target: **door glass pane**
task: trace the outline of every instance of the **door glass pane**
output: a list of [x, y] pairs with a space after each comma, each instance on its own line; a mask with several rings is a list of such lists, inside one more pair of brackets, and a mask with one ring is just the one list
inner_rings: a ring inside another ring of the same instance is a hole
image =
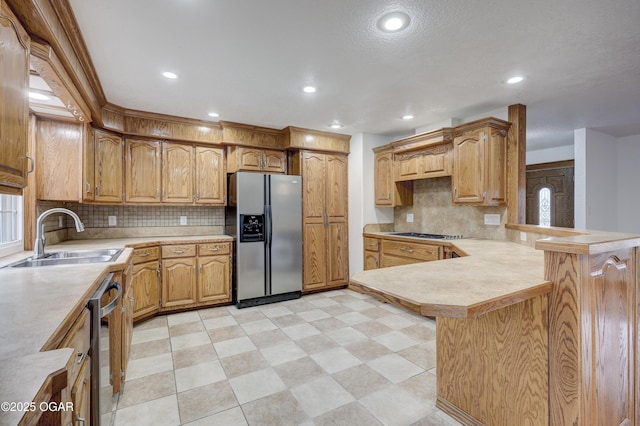
[[542, 188], [539, 192], [539, 226], [551, 226], [551, 192], [549, 188]]

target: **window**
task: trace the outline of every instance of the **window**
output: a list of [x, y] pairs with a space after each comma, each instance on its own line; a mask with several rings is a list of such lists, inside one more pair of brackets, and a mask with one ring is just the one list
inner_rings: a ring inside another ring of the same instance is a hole
[[538, 193], [539, 199], [539, 226], [551, 226], [551, 190], [548, 188], [541, 188]]
[[21, 196], [0, 194], [0, 257], [22, 251], [24, 247], [23, 240], [23, 197]]

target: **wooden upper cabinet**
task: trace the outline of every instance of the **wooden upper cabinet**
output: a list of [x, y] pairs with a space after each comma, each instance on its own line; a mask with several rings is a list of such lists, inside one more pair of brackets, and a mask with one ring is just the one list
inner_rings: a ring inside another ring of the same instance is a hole
[[389, 151], [375, 154], [374, 175], [374, 183], [375, 205], [378, 206], [393, 206], [393, 199], [392, 197], [394, 181], [393, 176], [393, 153]]
[[85, 124], [84, 126], [83, 141], [82, 140], [83, 148], [82, 173], [83, 174], [82, 189], [82, 201], [93, 201], [95, 197], [95, 151], [94, 147], [95, 131], [92, 126]]
[[5, 1], [1, 1], [0, 12], [0, 148], [0, 193], [10, 193], [19, 194], [27, 183], [26, 173], [34, 164], [27, 157], [28, 121], [29, 53], [30, 39], [16, 18], [8, 7]]
[[161, 143], [157, 141], [147, 141], [131, 139], [127, 139], [125, 143], [125, 201], [133, 203], [154, 203], [162, 201], [160, 192], [161, 184]]
[[374, 163], [374, 182], [375, 206], [380, 207], [391, 207], [412, 205], [413, 201], [413, 185], [411, 181], [399, 182], [395, 182], [394, 169], [399, 166], [398, 162], [394, 161], [394, 155], [391, 149], [385, 147], [382, 150], [374, 149], [375, 154]]
[[286, 173], [287, 169], [287, 157], [286, 152], [282, 151], [268, 150], [263, 150], [263, 170], [270, 173]]
[[489, 205], [493, 206], [506, 204], [506, 132], [511, 124], [494, 118], [490, 118], [460, 126], [460, 132], [454, 139], [453, 145], [454, 159], [454, 169], [452, 177], [453, 203], [458, 204]]
[[195, 204], [201, 204], [226, 205], [226, 174], [224, 156], [224, 151], [222, 148], [202, 147], [199, 146], [195, 148]]
[[95, 156], [95, 202], [122, 203], [124, 197], [123, 190], [123, 141], [120, 136], [106, 131], [96, 129], [94, 142]]
[[81, 191], [82, 171], [82, 149], [84, 129], [82, 125], [71, 122], [42, 119], [37, 119], [36, 148], [36, 198], [42, 200], [69, 201], [79, 202], [82, 197]]
[[287, 155], [285, 151], [269, 150], [239, 146], [230, 146], [228, 149], [228, 170], [231, 174], [237, 171], [254, 171], [274, 173], [286, 173], [287, 169]]
[[348, 170], [347, 165], [347, 157], [342, 155], [326, 155], [326, 166], [325, 189], [327, 192], [325, 195], [327, 221], [330, 222], [338, 220], [342, 222], [346, 220], [348, 210], [346, 193], [347, 193]]
[[326, 168], [325, 155], [320, 153], [312, 152], [304, 152], [302, 155], [303, 195], [303, 212], [305, 223], [316, 222], [325, 223], [325, 189], [324, 184], [325, 180]]
[[190, 204], [194, 202], [193, 179], [194, 151], [193, 146], [163, 142], [162, 181], [162, 202], [167, 203], [175, 203]]

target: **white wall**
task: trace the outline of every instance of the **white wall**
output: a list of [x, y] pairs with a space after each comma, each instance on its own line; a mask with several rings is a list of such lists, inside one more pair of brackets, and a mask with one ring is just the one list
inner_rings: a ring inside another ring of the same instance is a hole
[[617, 195], [618, 199], [617, 208], [618, 230], [622, 232], [627, 232], [640, 234], [640, 134], [617, 139], [617, 167], [618, 171], [617, 180]]
[[556, 147], [544, 149], [528, 151], [526, 153], [526, 164], [537, 164], [560, 161], [570, 160], [574, 159], [575, 154], [574, 151], [574, 145], [566, 145], [564, 146]]
[[390, 143], [391, 138], [378, 135], [360, 133], [352, 136], [350, 144], [350, 151], [348, 165], [349, 217], [349, 270], [350, 276], [363, 270], [363, 242], [362, 233], [365, 224], [376, 223], [393, 223], [393, 208], [387, 208], [379, 209], [374, 207], [374, 156], [372, 148]]
[[611, 231], [619, 231], [617, 214], [618, 200], [617, 190], [618, 186], [618, 157], [617, 140], [612, 136], [589, 129], [575, 129], [574, 134], [575, 164], [575, 228], [580, 229]]

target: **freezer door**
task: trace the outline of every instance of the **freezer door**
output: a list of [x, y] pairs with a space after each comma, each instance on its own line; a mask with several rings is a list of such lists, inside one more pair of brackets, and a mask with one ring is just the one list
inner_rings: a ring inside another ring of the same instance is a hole
[[[237, 251], [236, 259], [237, 265], [237, 299], [242, 300], [264, 296], [266, 287], [265, 274], [265, 245], [264, 241], [250, 242], [241, 242], [238, 237], [236, 241]], [[235, 222], [241, 227], [240, 215], [260, 215], [264, 214], [265, 198], [265, 176], [262, 174], [238, 172], [235, 177], [236, 185], [236, 209], [238, 217]], [[236, 229], [236, 236], [240, 236], [240, 230]]]
[[270, 231], [271, 251], [270, 255], [271, 265], [270, 271], [271, 283], [271, 294], [278, 294], [302, 290], [302, 203], [301, 196], [302, 180], [301, 176], [283, 175], [270, 175], [270, 212], [271, 222]]

